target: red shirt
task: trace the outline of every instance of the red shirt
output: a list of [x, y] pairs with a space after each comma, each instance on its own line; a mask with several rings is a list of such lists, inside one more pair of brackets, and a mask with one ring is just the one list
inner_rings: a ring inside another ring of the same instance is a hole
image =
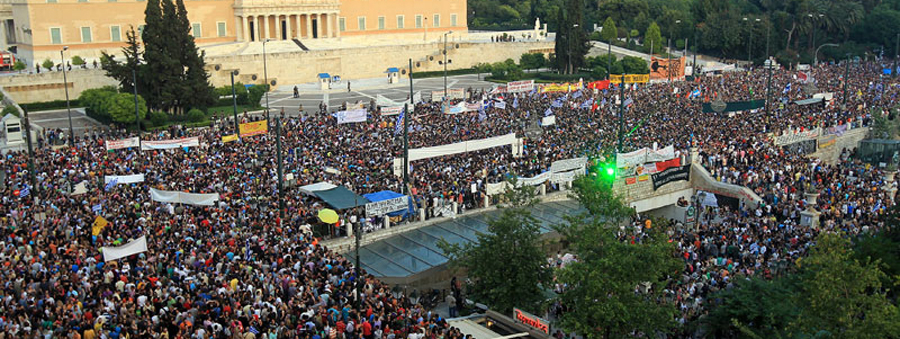
[[367, 321], [363, 323], [363, 334], [366, 336], [368, 336], [372, 334], [372, 328], [371, 324]]

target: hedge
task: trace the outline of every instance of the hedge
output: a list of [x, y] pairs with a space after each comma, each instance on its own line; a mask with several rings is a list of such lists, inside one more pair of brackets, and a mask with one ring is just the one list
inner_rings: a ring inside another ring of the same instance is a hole
[[[28, 107], [26, 108], [30, 111], [28, 112], [60, 109], [66, 109], [66, 100], [56, 100], [52, 101], [38, 102], [20, 105], [24, 108]], [[81, 107], [82, 105], [78, 99], [70, 99], [70, 107]]]
[[[437, 77], [442, 77], [445, 73], [442, 71], [431, 71], [427, 72], [413, 72], [412, 77], [415, 79]], [[447, 70], [447, 76], [456, 75], [476, 74], [478, 73], [475, 69], [471, 68], [467, 68], [463, 69]]]

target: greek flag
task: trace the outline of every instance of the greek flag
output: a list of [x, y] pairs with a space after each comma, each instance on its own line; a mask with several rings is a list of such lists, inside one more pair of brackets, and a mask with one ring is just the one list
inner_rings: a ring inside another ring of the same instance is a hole
[[100, 214], [100, 213], [102, 209], [102, 205], [101, 204], [97, 204], [92, 206], [92, 211], [96, 214]]
[[629, 107], [632, 105], [633, 101], [631, 98], [627, 98], [629, 99], [626, 99], [624, 103], [623, 102], [624, 106]]
[[485, 111], [484, 108], [480, 108], [482, 109], [479, 109], [479, 112], [478, 116], [479, 122], [482, 122], [487, 119], [487, 116]]
[[791, 91], [791, 83], [788, 83], [784, 89], [783, 92], [783, 94], [786, 94]]
[[696, 89], [692, 91], [690, 95], [691, 98], [698, 97], [702, 94], [701, 93], [700, 89]]
[[118, 178], [114, 178], [108, 182], [105, 187], [105, 191], [110, 191], [118, 182]]
[[593, 105], [594, 99], [592, 98], [584, 102], [580, 105], [580, 108], [584, 109], [589, 108]]
[[499, 101], [494, 103], [494, 107], [498, 108], [499, 109], [506, 109], [506, 102], [504, 101]]
[[576, 99], [581, 97], [582, 96], [582, 92], [580, 91], [581, 90], [574, 92], [572, 96], [573, 99]]
[[550, 105], [555, 108], [559, 108], [563, 107], [563, 104], [561, 100], [559, 99], [557, 99]]
[[552, 108], [547, 108], [545, 112], [544, 111], [544, 116], [549, 116], [553, 114], [552, 110], [550, 109]]
[[30, 189], [27, 185], [22, 189], [20, 191], [20, 197], [25, 197], [29, 195], [30, 193]]
[[512, 103], [513, 108], [517, 109], [518, 107], [518, 100], [517, 96], [514, 100], [513, 105]]
[[395, 135], [401, 134], [403, 130], [402, 124], [405, 116], [405, 109], [406, 108], [402, 109], [396, 120], [395, 125], [395, 132], [394, 130]]

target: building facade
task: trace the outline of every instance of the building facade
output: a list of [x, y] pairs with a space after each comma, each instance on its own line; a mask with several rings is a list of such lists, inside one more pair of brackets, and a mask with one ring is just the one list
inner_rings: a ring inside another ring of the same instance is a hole
[[[466, 30], [466, 0], [184, 0], [197, 46], [231, 43], [256, 42], [268, 39], [276, 40], [333, 39], [345, 36], [426, 32], [430, 30]], [[67, 58], [76, 55], [89, 61], [98, 59], [101, 52], [118, 53], [126, 40], [126, 32], [132, 27], [138, 32], [143, 28], [146, 0], [0, 0], [0, 48], [12, 51], [31, 68], [46, 59], [59, 60], [62, 48], [68, 45]]]

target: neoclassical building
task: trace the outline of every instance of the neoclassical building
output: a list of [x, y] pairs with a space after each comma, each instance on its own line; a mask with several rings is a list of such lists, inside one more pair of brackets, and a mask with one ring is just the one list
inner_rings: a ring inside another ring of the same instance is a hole
[[[258, 42], [266, 39], [281, 40], [334, 39], [343, 36], [424, 32], [430, 29], [455, 30], [466, 30], [467, 0], [185, 0], [193, 34], [199, 46], [240, 42]], [[0, 48], [12, 50], [31, 67], [47, 58], [57, 60], [64, 45], [69, 47], [68, 56], [78, 55], [89, 60], [97, 58], [102, 51], [117, 53], [124, 44], [126, 31], [131, 27], [140, 30], [143, 25], [146, 0], [0, 0]]]

